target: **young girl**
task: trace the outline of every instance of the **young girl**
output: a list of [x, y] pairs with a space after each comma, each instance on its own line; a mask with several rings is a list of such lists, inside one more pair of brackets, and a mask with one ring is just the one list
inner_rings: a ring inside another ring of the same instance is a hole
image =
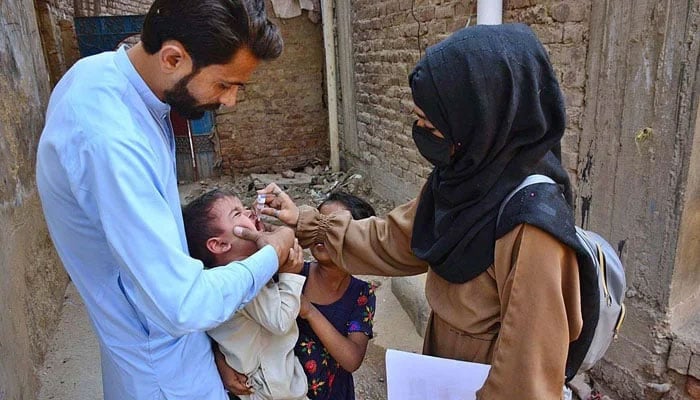
[[[302, 272], [307, 278], [303, 291], [300, 314], [298, 319], [299, 335], [295, 352], [301, 363], [307, 376], [309, 389], [307, 394], [310, 399], [355, 400], [352, 372], [358, 369], [364, 358], [368, 342], [372, 335], [372, 327], [375, 305], [374, 287], [369, 283], [354, 277], [333, 263], [324, 245], [319, 243], [311, 246], [311, 251], [316, 261], [305, 264]], [[365, 200], [339, 191], [330, 195], [318, 208], [320, 213], [329, 214], [340, 211], [350, 211], [354, 219], [363, 219], [375, 215], [374, 210]]]

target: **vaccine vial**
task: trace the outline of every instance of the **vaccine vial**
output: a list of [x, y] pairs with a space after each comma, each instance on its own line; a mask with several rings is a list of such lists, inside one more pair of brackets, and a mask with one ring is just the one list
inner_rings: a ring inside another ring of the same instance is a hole
[[259, 194], [257, 195], [256, 204], [256, 209], [258, 213], [265, 207], [265, 195], [263, 194]]

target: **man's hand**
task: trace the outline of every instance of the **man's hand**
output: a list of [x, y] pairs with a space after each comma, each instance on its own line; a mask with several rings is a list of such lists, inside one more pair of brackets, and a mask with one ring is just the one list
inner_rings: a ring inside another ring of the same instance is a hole
[[279, 273], [291, 273], [300, 274], [303, 268], [304, 261], [303, 256], [303, 250], [299, 244], [297, 238], [294, 241], [294, 247], [289, 250], [289, 256], [287, 262], [279, 267]]
[[238, 226], [234, 228], [234, 235], [246, 240], [253, 241], [259, 249], [267, 245], [272, 245], [278, 255], [279, 265], [284, 265], [287, 261], [290, 249], [294, 247], [295, 241], [294, 231], [288, 227], [277, 227], [273, 230], [268, 232], [258, 232]]
[[213, 346], [215, 362], [225, 388], [236, 395], [249, 395], [253, 393], [252, 389], [247, 384], [247, 377], [233, 369], [226, 363], [225, 358], [218, 348], [218, 344]]

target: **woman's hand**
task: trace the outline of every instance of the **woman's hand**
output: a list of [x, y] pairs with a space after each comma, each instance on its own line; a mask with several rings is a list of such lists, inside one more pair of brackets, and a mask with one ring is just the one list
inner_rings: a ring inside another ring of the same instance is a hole
[[290, 248], [288, 257], [286, 263], [279, 268], [279, 273], [289, 273], [300, 274], [303, 268], [304, 261], [303, 256], [303, 249], [299, 244], [297, 239], [294, 239], [294, 247]]
[[258, 194], [263, 194], [265, 197], [266, 207], [261, 210], [261, 213], [266, 215], [273, 216], [277, 218], [284, 223], [292, 227], [296, 227], [299, 217], [299, 210], [291, 198], [275, 183], [270, 183], [268, 186], [258, 192]]

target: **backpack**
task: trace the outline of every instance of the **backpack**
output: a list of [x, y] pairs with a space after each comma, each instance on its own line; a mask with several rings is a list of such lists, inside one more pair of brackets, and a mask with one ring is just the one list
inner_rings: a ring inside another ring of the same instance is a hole
[[[566, 367], [566, 382], [570, 381], [577, 373], [589, 370], [596, 362], [602, 358], [612, 341], [617, 338], [618, 332], [625, 318], [625, 306], [623, 302], [625, 296], [626, 282], [623, 266], [616, 252], [608, 242], [596, 233], [574, 226], [576, 237], [562, 238], [560, 234], [553, 235], [576, 251], [581, 281], [582, 308], [583, 325], [581, 334], [577, 340], [570, 343]], [[530, 175], [505, 198], [499, 210], [496, 224], [497, 231], [507, 205], [520, 191], [530, 187], [530, 193], [520, 193], [519, 198], [536, 198], [547, 202], [548, 196], [538, 196], [534, 185], [547, 184], [541, 190], [553, 191], [552, 184], [561, 195], [560, 187], [550, 178], [543, 175]], [[546, 204], [536, 204], [546, 213], [548, 209]], [[510, 210], [510, 214], [517, 213], [518, 209]], [[573, 225], [573, 213], [571, 220]]]

